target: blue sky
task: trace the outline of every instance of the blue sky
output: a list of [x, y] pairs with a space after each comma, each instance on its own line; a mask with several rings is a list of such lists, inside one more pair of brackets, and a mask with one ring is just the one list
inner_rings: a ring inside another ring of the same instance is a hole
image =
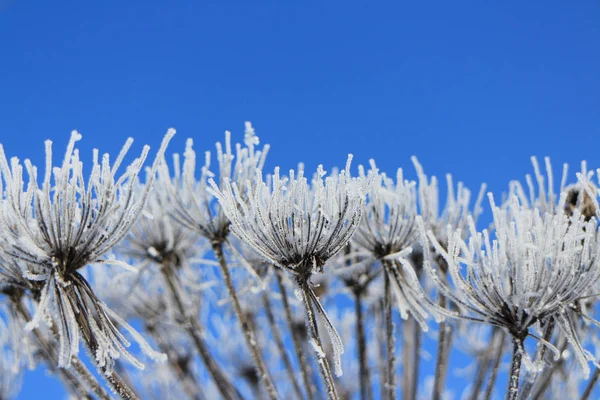
[[[443, 176], [447, 171], [476, 190], [482, 181], [499, 194], [511, 179], [520, 179], [531, 170], [529, 156], [551, 156], [558, 175], [562, 162], [569, 162], [574, 170], [584, 158], [595, 168], [600, 166], [600, 59], [599, 38], [600, 4], [592, 1], [567, 2], [549, 1], [511, 2], [481, 1], [442, 2], [292, 1], [104, 1], [100, 2], [0, 0], [0, 139], [9, 154], [42, 162], [44, 139], [53, 138], [60, 153], [73, 128], [84, 133], [80, 148], [89, 155], [93, 146], [114, 153], [128, 135], [135, 137], [138, 152], [143, 142], [157, 147], [168, 126], [179, 130], [170, 150], [182, 151], [186, 137], [193, 137], [199, 150], [211, 149], [226, 128], [241, 140], [244, 120], [252, 120], [262, 141], [272, 145], [268, 166], [294, 167], [301, 160], [309, 167], [342, 165], [350, 151], [361, 164], [374, 156], [380, 168], [389, 172], [404, 166], [413, 177], [410, 155], [417, 155], [428, 173]], [[51, 379], [36, 380], [28, 374], [22, 398], [35, 398], [39, 389], [52, 390]]]

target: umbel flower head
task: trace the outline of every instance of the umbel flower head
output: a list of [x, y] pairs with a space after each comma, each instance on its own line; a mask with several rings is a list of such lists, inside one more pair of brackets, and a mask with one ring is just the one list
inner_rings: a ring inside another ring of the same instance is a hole
[[[504, 208], [496, 206], [490, 194], [496, 238], [492, 240], [488, 231], [477, 232], [473, 220], [469, 220], [469, 239], [463, 239], [461, 231], [448, 228], [446, 247], [439, 243], [432, 231], [426, 232], [421, 223], [422, 233], [447, 263], [452, 285], [439, 277], [436, 270], [426, 261], [426, 268], [442, 293], [459, 306], [464, 314], [460, 315], [447, 311], [452, 316], [473, 319], [506, 329], [520, 347], [521, 354], [525, 354], [522, 341], [530, 335], [559, 354], [552, 345], [531, 333], [530, 329], [538, 324], [556, 323], [572, 346], [585, 374], [590, 372], [586, 361], [591, 357], [582, 347], [571, 318], [573, 305], [597, 283], [600, 276], [599, 250], [595, 220], [587, 221], [576, 208], [570, 218], [561, 207], [554, 213], [543, 212], [539, 209], [524, 207], [515, 196]], [[560, 196], [562, 205], [568, 193], [564, 192]]]
[[428, 314], [423, 305], [424, 294], [414, 269], [405, 258], [412, 250], [412, 246], [418, 237], [418, 232], [416, 224], [417, 208], [417, 195], [416, 182], [404, 180], [402, 168], [397, 170], [396, 182], [385, 174], [374, 174], [377, 170], [375, 162], [371, 159], [371, 172], [376, 176], [368, 191], [364, 214], [359, 227], [351, 240], [359, 249], [359, 255], [365, 253], [368, 257], [382, 262], [390, 279], [402, 318], [407, 319], [409, 313], [415, 317], [423, 330], [427, 330], [426, 318]]
[[301, 279], [308, 279], [313, 272], [321, 272], [326, 261], [342, 249], [348, 242], [358, 226], [362, 215], [367, 178], [351, 178], [349, 169], [352, 157], [350, 155], [345, 169], [336, 176], [325, 177], [326, 173], [320, 164], [311, 184], [305, 176], [302, 167], [297, 172], [291, 169], [289, 177], [280, 176], [279, 168], [275, 169], [270, 185], [263, 180], [262, 172], [257, 170], [254, 182], [246, 185], [246, 190], [242, 191], [236, 182], [225, 178], [220, 189], [214, 181], [210, 179], [211, 191], [218, 199], [224, 212], [231, 222], [231, 231], [270, 262], [293, 273]]
[[226, 130], [224, 147], [220, 142], [216, 142], [216, 148], [218, 167], [218, 173], [211, 172], [211, 153], [206, 151], [204, 164], [201, 168], [199, 181], [196, 177], [196, 153], [193, 149], [193, 142], [191, 138], [187, 140], [185, 149], [183, 167], [180, 166], [180, 159], [178, 155], [174, 154], [174, 176], [171, 177], [167, 163], [163, 162], [159, 169], [159, 185], [165, 188], [163, 195], [164, 201], [172, 204], [171, 215], [178, 223], [212, 241], [224, 241], [229, 231], [229, 221], [223, 213], [211, 193], [207, 188], [209, 179], [217, 178], [220, 183], [226, 180], [231, 180], [241, 185], [252, 179], [256, 170], [262, 168], [269, 149], [268, 145], [264, 146], [262, 151], [254, 150], [259, 141], [250, 122], [246, 122], [244, 146], [238, 143], [235, 147], [235, 156], [232, 151], [230, 132]]
[[289, 177], [281, 177], [277, 167], [269, 183], [264, 181], [261, 170], [257, 170], [254, 182], [245, 184], [246, 189], [242, 191], [236, 182], [226, 179], [222, 182], [220, 190], [214, 180], [210, 180], [211, 190], [218, 199], [224, 212], [231, 222], [231, 231], [266, 259], [275, 265], [287, 270], [293, 274], [303, 294], [310, 326], [313, 321], [312, 343], [316, 350], [322, 370], [328, 370], [312, 314], [312, 304], [324, 320], [332, 340], [337, 374], [341, 374], [340, 357], [343, 350], [342, 342], [313, 291], [309, 288], [308, 281], [313, 273], [322, 271], [326, 261], [340, 251], [349, 241], [360, 223], [366, 190], [371, 178], [352, 178], [350, 174], [351, 154], [344, 169], [336, 175], [325, 177], [326, 173], [320, 164], [310, 184], [301, 167], [297, 172], [291, 169]]
[[120, 177], [117, 172], [133, 140], [129, 138], [111, 167], [108, 153], [99, 160], [97, 149], [93, 153], [93, 164], [88, 180], [84, 179], [83, 166], [75, 145], [82, 135], [73, 131], [61, 166], [53, 168], [51, 141], [46, 141], [46, 163], [42, 186], [38, 185], [37, 168], [28, 160], [24, 161], [28, 177], [26, 188], [23, 167], [17, 158], [11, 158], [10, 165], [0, 145], [0, 191], [3, 195], [0, 220], [5, 235], [3, 249], [5, 255], [19, 261], [24, 279], [40, 284], [39, 292], [33, 293], [38, 302], [36, 313], [26, 327], [33, 330], [43, 318], [55, 324], [60, 342], [59, 366], [68, 367], [72, 357], [78, 354], [80, 336], [94, 355], [99, 366], [106, 371], [110, 370], [114, 358], [123, 355], [139, 367], [143, 367], [126, 349], [130, 344], [118, 330], [116, 324], [127, 330], [148, 355], [158, 357], [138, 333], [97, 298], [89, 284], [79, 271], [90, 263], [103, 263], [126, 264], [113, 259], [104, 257], [129, 231], [144, 208], [158, 163], [175, 131], [170, 129], [164, 139], [152, 168], [146, 189], [138, 194], [133, 188], [150, 148], [144, 147], [141, 156], [132, 163]]

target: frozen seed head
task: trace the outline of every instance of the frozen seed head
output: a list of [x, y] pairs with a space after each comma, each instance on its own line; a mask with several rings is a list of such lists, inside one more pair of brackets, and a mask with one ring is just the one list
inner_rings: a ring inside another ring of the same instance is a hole
[[327, 260], [343, 248], [348, 242], [358, 226], [363, 212], [363, 204], [366, 190], [371, 178], [352, 178], [349, 171], [351, 157], [349, 157], [346, 169], [338, 174], [327, 176], [321, 165], [311, 182], [305, 177], [302, 169], [297, 171], [291, 170], [288, 178], [280, 176], [279, 168], [275, 169], [270, 185], [264, 181], [260, 170], [256, 170], [256, 175], [253, 182], [242, 182], [246, 189], [241, 189], [238, 183], [225, 178], [220, 187], [214, 180], [210, 180], [210, 191], [217, 197], [224, 212], [231, 222], [231, 231], [265, 258], [276, 265], [289, 270], [301, 279], [307, 279], [314, 272], [320, 272]]
[[[149, 147], [145, 146], [140, 156], [119, 176], [117, 172], [133, 140], [129, 138], [112, 164], [107, 153], [99, 160], [98, 151], [94, 150], [91, 172], [88, 178], [84, 177], [83, 164], [75, 146], [82, 136], [73, 130], [62, 163], [58, 166], [53, 166], [51, 141], [46, 141], [46, 162], [42, 185], [38, 184], [37, 168], [26, 159], [24, 168], [16, 157], [8, 161], [0, 145], [0, 173], [5, 189], [0, 225], [5, 233], [3, 250], [6, 255], [19, 262], [24, 279], [41, 284], [35, 296], [39, 299], [35, 315], [25, 328], [34, 330], [43, 319], [51, 318], [55, 322], [60, 344], [59, 366], [68, 367], [72, 358], [78, 354], [80, 337], [94, 354], [99, 366], [110, 370], [114, 359], [122, 355], [139, 367], [143, 367], [125, 348], [130, 345], [116, 327], [125, 328], [146, 353], [157, 358], [163, 357], [154, 352], [139, 334], [97, 298], [86, 279], [78, 271], [90, 263], [125, 264], [113, 258], [103, 256], [126, 236], [145, 206], [157, 167], [175, 130], [170, 129], [165, 136], [151, 169], [146, 188], [140, 192], [135, 191], [135, 183], [149, 152]], [[23, 176], [26, 171], [28, 179]]]
[[434, 175], [430, 179], [425, 173], [421, 165], [415, 156], [411, 158], [418, 176], [418, 207], [422, 222], [427, 228], [433, 232], [441, 243], [446, 243], [446, 228], [449, 224], [454, 230], [458, 229], [466, 233], [469, 216], [476, 222], [482, 211], [481, 205], [485, 191], [486, 185], [482, 183], [479, 193], [471, 211], [470, 205], [471, 199], [471, 193], [461, 181], [454, 187], [453, 179], [451, 174], [446, 174], [447, 188], [447, 196], [444, 208], [440, 210], [440, 199], [438, 181]]
[[256, 170], [262, 168], [269, 148], [266, 144], [260, 152], [254, 148], [260, 142], [250, 123], [246, 123], [245, 146], [235, 144], [235, 155], [232, 149], [230, 132], [225, 132], [225, 143], [216, 142], [217, 169], [213, 170], [211, 164], [212, 154], [207, 151], [204, 158], [204, 165], [200, 168], [199, 179], [196, 178], [197, 170], [196, 152], [193, 148], [193, 139], [187, 139], [183, 165], [181, 166], [179, 155], [173, 155], [173, 176], [170, 172], [167, 163], [163, 162], [159, 170], [159, 184], [163, 192], [163, 197], [172, 204], [171, 216], [179, 223], [187, 228], [200, 234], [210, 240], [219, 242], [225, 240], [229, 232], [229, 221], [208, 189], [208, 179], [215, 179], [220, 183], [226, 180], [236, 182], [242, 186], [254, 176]]
[[[542, 212], [539, 208], [526, 208], [515, 195], [504, 207], [497, 207], [490, 193], [490, 199], [495, 230], [493, 239], [487, 230], [477, 233], [473, 220], [469, 220], [468, 238], [464, 239], [461, 231], [448, 226], [446, 246], [439, 242], [431, 230], [426, 231], [424, 225], [420, 223], [422, 234], [448, 264], [448, 276], [452, 283], [440, 278], [426, 258], [425, 267], [441, 291], [463, 311], [461, 315], [448, 312], [449, 316], [473, 319], [506, 329], [512, 336], [522, 342], [528, 336], [532, 336], [530, 329], [533, 325], [554, 320], [566, 336], [585, 372], [589, 373], [587, 362], [590, 355], [583, 350], [570, 315], [573, 304], [588, 293], [600, 277], [599, 248], [596, 236], [596, 222], [587, 220], [577, 209], [571, 218], [559, 207], [555, 213]], [[560, 197], [560, 204], [564, 203], [567, 193], [563, 192]]]
[[413, 315], [423, 329], [427, 331], [426, 318], [428, 314], [426, 310], [427, 306], [422, 300], [425, 296], [413, 267], [407, 258], [412, 251], [411, 246], [419, 236], [416, 225], [417, 207], [417, 195], [416, 182], [403, 179], [403, 169], [398, 169], [395, 182], [384, 174], [378, 174], [375, 163], [372, 159], [370, 172], [376, 176], [367, 193], [367, 200], [363, 217], [360, 225], [351, 242], [371, 257], [382, 262], [386, 267], [386, 272], [390, 278], [401, 316], [406, 319], [409, 314]]

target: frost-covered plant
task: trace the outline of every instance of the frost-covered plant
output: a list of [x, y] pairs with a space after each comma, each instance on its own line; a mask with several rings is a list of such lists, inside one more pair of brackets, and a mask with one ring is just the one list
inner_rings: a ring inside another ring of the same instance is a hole
[[255, 151], [255, 146], [260, 142], [251, 124], [247, 121], [245, 135], [245, 148], [237, 143], [235, 157], [232, 151], [229, 132], [226, 132], [225, 149], [220, 143], [216, 143], [218, 166], [218, 175], [210, 170], [211, 158], [210, 152], [205, 152], [205, 162], [198, 181], [195, 176], [196, 170], [196, 154], [192, 147], [193, 143], [192, 139], [187, 140], [182, 168], [178, 156], [174, 156], [174, 177], [171, 176], [165, 161], [162, 165], [159, 176], [160, 183], [166, 190], [165, 197], [172, 205], [171, 216], [179, 223], [209, 240], [217, 259], [237, 316], [244, 331], [246, 343], [250, 349], [261, 379], [271, 399], [277, 399], [277, 393], [253, 334], [250, 330], [246, 328], [246, 323], [225, 257], [224, 248], [229, 232], [229, 221], [211, 192], [207, 187], [207, 182], [215, 177], [221, 182], [232, 179], [243, 184], [258, 169], [262, 168], [269, 146], [265, 146], [263, 151]]
[[304, 301], [311, 341], [317, 355], [320, 370], [330, 397], [337, 398], [337, 394], [319, 336], [313, 306], [325, 321], [334, 345], [336, 372], [341, 375], [340, 358], [344, 346], [309, 284], [312, 273], [322, 272], [325, 262], [345, 246], [359, 225], [362, 214], [365, 191], [370, 179], [350, 177], [350, 155], [345, 169], [336, 176], [325, 177], [325, 170], [320, 165], [311, 183], [304, 175], [303, 169], [291, 170], [289, 177], [281, 177], [277, 167], [269, 184], [263, 180], [262, 172], [258, 169], [252, 185], [247, 182], [245, 190], [239, 188], [236, 182], [226, 179], [221, 184], [221, 188], [211, 179], [212, 191], [218, 199], [224, 212], [230, 220], [232, 232], [273, 264], [290, 272], [296, 281]]
[[22, 333], [15, 322], [6, 318], [10, 315], [5, 307], [0, 306], [0, 399], [9, 399], [15, 397], [20, 388], [22, 380], [22, 374], [24, 366], [24, 361], [21, 354], [24, 350], [21, 346], [21, 341]]
[[496, 206], [490, 194], [490, 202], [493, 213], [495, 239], [491, 240], [489, 231], [478, 232], [470, 218], [468, 240], [463, 239], [461, 231], [448, 227], [446, 246], [441, 245], [431, 230], [427, 231], [421, 226], [424, 237], [446, 261], [452, 285], [441, 279], [429, 262], [425, 263], [428, 271], [437, 284], [440, 291], [463, 310], [464, 314], [454, 316], [472, 319], [506, 329], [513, 337], [513, 360], [508, 392], [510, 398], [516, 398], [522, 357], [532, 366], [523, 345], [525, 338], [532, 336], [558, 354], [558, 350], [549, 343], [531, 332], [531, 328], [536, 324], [556, 323], [568, 339], [585, 373], [589, 373], [587, 361], [591, 356], [582, 348], [569, 312], [572, 304], [600, 279], [599, 249], [596, 234], [596, 221], [587, 221], [577, 210], [570, 218], [561, 208], [553, 214], [523, 206], [515, 196], [504, 209]]
[[[128, 390], [117, 381], [112, 371], [114, 360], [122, 355], [139, 368], [144, 367], [126, 348], [130, 344], [119, 331], [118, 325], [127, 330], [146, 353], [153, 358], [161, 360], [164, 356], [153, 351], [139, 333], [98, 299], [88, 282], [80, 273], [80, 269], [91, 263], [122, 263], [114, 259], [104, 257], [127, 233], [141, 213], [149, 194], [154, 173], [174, 131], [170, 130], [165, 137], [155, 160], [146, 190], [136, 194], [132, 188], [150, 149], [145, 146], [141, 156], [132, 163], [120, 177], [117, 172], [132, 142], [128, 140], [112, 165], [108, 153], [100, 159], [95, 149], [90, 177], [85, 179], [79, 153], [75, 146], [81, 135], [74, 130], [60, 167], [53, 167], [51, 141], [46, 141], [46, 164], [41, 188], [38, 183], [37, 168], [27, 159], [24, 166], [14, 157], [9, 163], [0, 145], [0, 173], [5, 186], [0, 189], [5, 195], [0, 222], [6, 235], [3, 252], [19, 261], [24, 279], [41, 284], [36, 313], [25, 329], [35, 329], [43, 319], [53, 320], [60, 343], [58, 358], [59, 366], [67, 368], [78, 354], [80, 337], [92, 353], [97, 364], [115, 388], [123, 394]], [[24, 170], [28, 176], [26, 188]]]

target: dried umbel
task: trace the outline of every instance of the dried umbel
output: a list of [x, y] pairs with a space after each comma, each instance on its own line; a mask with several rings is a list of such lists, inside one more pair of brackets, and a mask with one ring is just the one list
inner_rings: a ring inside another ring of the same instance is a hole
[[408, 258], [412, 250], [412, 246], [418, 238], [418, 231], [416, 226], [417, 206], [417, 191], [416, 182], [404, 179], [402, 169], [398, 169], [395, 182], [385, 174], [376, 174], [377, 170], [374, 161], [371, 161], [371, 173], [376, 177], [368, 190], [364, 214], [360, 225], [352, 239], [352, 243], [360, 249], [358, 253], [362, 255], [366, 253], [369, 257], [382, 263], [392, 287], [402, 318], [407, 319], [409, 313], [417, 320], [424, 331], [428, 328], [425, 320], [428, 315], [427, 308], [427, 303], [423, 301], [425, 296], [416, 273]]
[[233, 233], [272, 263], [289, 271], [301, 279], [307, 279], [313, 272], [321, 272], [325, 262], [343, 248], [357, 228], [363, 211], [362, 209], [367, 179], [351, 178], [349, 171], [351, 158], [349, 158], [346, 169], [337, 176], [325, 177], [325, 172], [320, 165], [311, 185], [301, 169], [297, 172], [291, 169], [289, 177], [281, 177], [277, 167], [271, 179], [271, 187], [263, 179], [261, 171], [257, 170], [253, 184], [246, 184], [247, 190], [241, 191], [237, 182], [225, 179], [220, 190], [215, 182], [211, 180], [211, 191], [218, 198], [223, 210], [231, 222], [231, 229]]
[[269, 184], [263, 180], [262, 172], [258, 169], [254, 182], [246, 184], [246, 190], [240, 190], [237, 183], [227, 179], [223, 181], [220, 188], [214, 181], [210, 181], [212, 191], [218, 199], [224, 212], [230, 220], [232, 232], [269, 261], [293, 274], [302, 294], [308, 319], [311, 342], [315, 349], [321, 373], [328, 387], [329, 397], [337, 397], [328, 365], [321, 344], [313, 311], [313, 305], [323, 318], [333, 342], [336, 371], [341, 375], [340, 358], [344, 348], [338, 335], [309, 284], [311, 274], [322, 271], [326, 261], [340, 251], [348, 242], [360, 223], [366, 190], [371, 178], [351, 178], [350, 173], [350, 156], [345, 169], [335, 176], [325, 177], [325, 170], [320, 165], [311, 183], [304, 175], [303, 168], [296, 171], [291, 170], [289, 177], [281, 177], [277, 167]]
[[[437, 271], [426, 261], [427, 270], [438, 286], [439, 290], [463, 311], [462, 315], [454, 314], [455, 317], [468, 318], [506, 329], [513, 337], [518, 364], [512, 363], [517, 372], [516, 385], [518, 385], [518, 373], [521, 357], [528, 358], [523, 347], [525, 337], [532, 336], [558, 354], [556, 348], [532, 333], [530, 329], [536, 324], [545, 324], [553, 320], [568, 339], [586, 375], [590, 372], [586, 361], [591, 357], [582, 347], [569, 312], [574, 304], [592, 288], [600, 278], [599, 247], [596, 235], [596, 220], [589, 221], [576, 210], [571, 218], [561, 208], [554, 213], [541, 212], [538, 208], [531, 209], [522, 205], [515, 196], [504, 208], [496, 206], [490, 194], [490, 200], [494, 218], [495, 240], [491, 239], [488, 230], [478, 233], [473, 222], [469, 221], [469, 237], [465, 241], [461, 231], [448, 228], [446, 247], [439, 243], [432, 231], [428, 231], [421, 225], [424, 237], [442, 255], [448, 266], [448, 271], [452, 284], [440, 278]], [[516, 396], [516, 387], [511, 386], [508, 391]], [[560, 202], [564, 203], [567, 194], [563, 191]]]
[[208, 188], [208, 179], [216, 179], [220, 182], [231, 180], [242, 185], [254, 176], [255, 171], [263, 166], [270, 146], [265, 145], [262, 151], [255, 150], [255, 146], [260, 143], [251, 124], [247, 121], [245, 135], [245, 147], [240, 144], [235, 144], [235, 156], [232, 150], [230, 132], [226, 131], [224, 147], [220, 142], [216, 142], [216, 152], [218, 165], [216, 173], [211, 170], [211, 153], [207, 151], [205, 155], [205, 163], [200, 169], [200, 177], [196, 179], [196, 153], [193, 149], [193, 139], [187, 139], [183, 165], [180, 167], [180, 160], [178, 155], [174, 155], [173, 176], [171, 176], [166, 162], [162, 162], [159, 172], [159, 184], [162, 188], [163, 202], [169, 202], [171, 207], [170, 214], [180, 224], [212, 241], [224, 241], [229, 231], [229, 221], [223, 213]]
[[94, 150], [93, 162], [89, 179], [85, 179], [79, 153], [75, 145], [82, 135], [73, 131], [62, 164], [57, 167], [53, 166], [51, 141], [46, 141], [46, 165], [41, 188], [38, 184], [37, 168], [26, 159], [25, 166], [28, 178], [26, 187], [23, 165], [15, 158], [8, 162], [0, 145], [0, 192], [4, 194], [0, 217], [0, 225], [5, 233], [2, 249], [6, 256], [19, 261], [24, 279], [41, 284], [39, 292], [34, 294], [38, 304], [34, 317], [27, 325], [27, 329], [35, 329], [42, 319], [52, 320], [55, 325], [60, 343], [59, 365], [66, 368], [78, 353], [80, 337], [92, 352], [99, 367], [108, 375], [114, 360], [122, 355], [139, 367], [144, 367], [126, 349], [130, 344], [116, 327], [120, 326], [128, 331], [146, 353], [157, 360], [165, 357], [153, 351], [134, 329], [97, 298], [89, 284], [80, 272], [81, 268], [92, 263], [104, 263], [125, 264], [114, 259], [104, 257], [129, 231], [145, 205], [157, 166], [174, 131], [170, 130], [164, 139], [150, 173], [146, 189], [139, 193], [132, 189], [149, 151], [147, 145], [139, 157], [118, 177], [117, 172], [132, 142], [128, 140], [111, 166], [108, 153], [98, 160], [98, 151]]

